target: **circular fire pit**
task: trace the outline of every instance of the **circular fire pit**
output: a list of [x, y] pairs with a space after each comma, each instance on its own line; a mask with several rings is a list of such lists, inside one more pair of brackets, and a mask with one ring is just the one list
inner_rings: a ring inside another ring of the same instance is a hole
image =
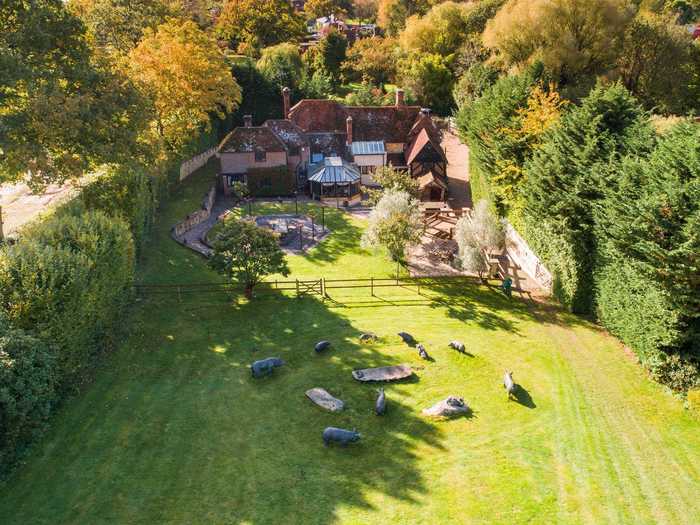
[[280, 245], [284, 251], [296, 253], [308, 250], [324, 239], [331, 231], [323, 227], [311, 219], [311, 217], [302, 215], [298, 216], [291, 214], [278, 214], [276, 215], [269, 215], [257, 216], [253, 219], [257, 225], [271, 230], [279, 235]]

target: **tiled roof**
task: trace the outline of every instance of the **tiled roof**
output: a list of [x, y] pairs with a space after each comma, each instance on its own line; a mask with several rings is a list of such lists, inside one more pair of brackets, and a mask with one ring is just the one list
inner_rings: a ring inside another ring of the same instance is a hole
[[384, 154], [385, 150], [384, 143], [380, 141], [354, 141], [351, 145], [351, 151], [353, 155], [365, 155]]
[[408, 135], [416, 119], [420, 112], [420, 108], [416, 106], [399, 106], [365, 107], [348, 106], [344, 108], [348, 115], [353, 118], [353, 140], [364, 141], [383, 141], [387, 143], [404, 143], [408, 141]]
[[422, 176], [417, 179], [419, 185], [419, 189], [422, 190], [431, 185], [437, 186], [445, 190], [449, 189], [447, 185], [441, 178], [435, 176], [432, 172], [428, 172], [428, 173]]
[[286, 151], [286, 146], [278, 136], [268, 127], [261, 126], [257, 127], [240, 127], [236, 128], [225, 137], [220, 144], [217, 151], [220, 153], [235, 153], [252, 152], [257, 149], [269, 152], [282, 152]]
[[417, 106], [345, 106], [335, 101], [328, 100], [304, 99], [291, 108], [289, 115], [290, 120], [306, 132], [325, 132], [346, 133], [346, 120], [348, 116], [353, 118], [353, 139], [359, 141], [381, 141], [393, 143], [407, 143], [409, 133], [414, 125], [421, 109]]
[[311, 182], [317, 182], [325, 184], [344, 183], [344, 184], [360, 182], [361, 176], [357, 169], [351, 164], [343, 160], [339, 157], [331, 157], [324, 159], [323, 163], [309, 167], [309, 172], [312, 174], [307, 178]]
[[346, 143], [346, 135], [343, 133], [308, 133], [307, 136], [311, 150], [311, 153], [320, 153], [327, 157], [339, 156], [342, 157], [346, 155], [347, 148]]
[[308, 144], [308, 141], [302, 129], [297, 126], [289, 120], [279, 119], [270, 119], [265, 122], [264, 126], [269, 128], [288, 146], [302, 147]]
[[445, 155], [440, 145], [435, 143], [428, 133], [426, 129], [421, 129], [421, 131], [416, 135], [411, 143], [406, 150], [406, 160], [409, 166], [426, 147], [431, 146], [431, 149], [439, 156], [442, 161], [447, 162]]

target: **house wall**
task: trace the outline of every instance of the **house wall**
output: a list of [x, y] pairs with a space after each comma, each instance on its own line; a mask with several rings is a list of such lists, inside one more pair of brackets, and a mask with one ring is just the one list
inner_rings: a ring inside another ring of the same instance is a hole
[[[386, 154], [374, 154], [372, 155], [356, 155], [353, 157], [353, 161], [358, 167], [367, 166], [380, 167], [386, 165]], [[363, 174], [361, 176], [361, 184], [368, 186], [378, 186], [371, 174]]]
[[286, 152], [268, 152], [266, 158], [266, 162], [255, 162], [254, 152], [231, 153], [225, 152], [220, 154], [221, 168], [221, 173], [244, 173], [250, 168], [265, 168], [270, 167], [283, 166], [287, 164], [287, 156]]

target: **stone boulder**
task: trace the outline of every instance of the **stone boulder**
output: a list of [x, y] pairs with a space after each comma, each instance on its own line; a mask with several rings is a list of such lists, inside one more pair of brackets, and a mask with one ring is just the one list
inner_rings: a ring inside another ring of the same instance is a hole
[[338, 412], [344, 410], [344, 402], [341, 400], [334, 397], [325, 390], [326, 389], [316, 387], [306, 391], [306, 396], [319, 406], [332, 412]]
[[364, 369], [352, 371], [352, 374], [355, 379], [362, 382], [375, 381], [391, 381], [406, 378], [413, 374], [411, 367], [403, 363], [402, 365], [398, 365]]

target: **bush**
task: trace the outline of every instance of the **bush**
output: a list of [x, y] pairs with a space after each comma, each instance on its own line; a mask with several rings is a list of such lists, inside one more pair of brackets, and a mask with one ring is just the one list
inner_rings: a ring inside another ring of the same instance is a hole
[[25, 230], [20, 242], [0, 252], [0, 308], [15, 327], [31, 331], [56, 347], [61, 382], [68, 389], [89, 362], [91, 357], [110, 344], [121, 314], [130, 297], [134, 273], [134, 246], [128, 226], [123, 220], [111, 218], [100, 212], [88, 212], [78, 216], [60, 213]]
[[700, 365], [697, 361], [685, 356], [677, 354], [666, 354], [659, 352], [655, 358], [647, 362], [653, 377], [657, 381], [668, 386], [673, 390], [679, 392], [685, 392], [699, 385], [700, 369]]
[[281, 167], [265, 168], [252, 168], [247, 171], [247, 186], [251, 195], [255, 197], [286, 196], [293, 194], [296, 187], [296, 181], [293, 173], [285, 166]]
[[158, 182], [148, 176], [141, 166], [112, 165], [103, 167], [95, 179], [83, 186], [80, 196], [81, 201], [88, 210], [99, 210], [112, 217], [119, 217], [125, 220], [129, 225], [136, 247], [140, 248], [152, 227], [157, 203], [157, 191], [154, 187]]
[[56, 393], [55, 391], [57, 379], [54, 356], [45, 343], [39, 339], [20, 330], [0, 327], [0, 471], [10, 463], [18, 449], [33, 438], [43, 429], [50, 414]]

